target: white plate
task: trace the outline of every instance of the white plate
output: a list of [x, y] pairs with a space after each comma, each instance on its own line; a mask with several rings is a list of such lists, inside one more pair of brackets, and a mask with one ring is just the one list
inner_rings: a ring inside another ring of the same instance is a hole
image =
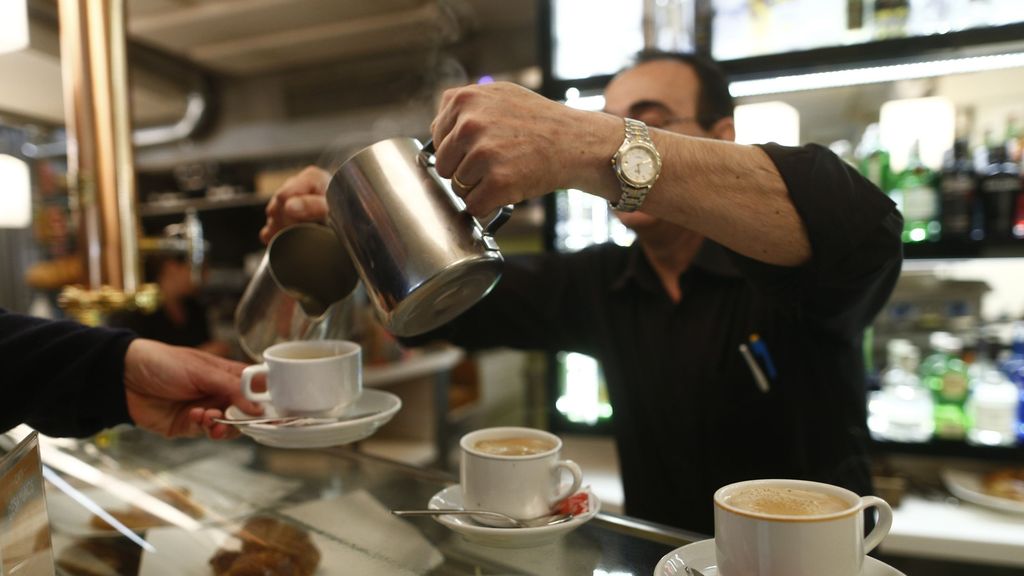
[[[280, 448], [320, 448], [348, 444], [368, 437], [389, 421], [401, 409], [402, 403], [398, 396], [381, 390], [364, 389], [360, 397], [350, 410], [353, 413], [368, 412], [368, 416], [357, 419], [334, 423], [297, 427], [282, 427], [266, 424], [243, 425], [237, 426], [240, 432], [249, 436], [259, 443]], [[248, 417], [233, 405], [226, 412], [226, 417], [239, 419]], [[264, 414], [270, 418], [277, 415], [272, 406], [266, 404]]]
[[[703, 576], [719, 576], [716, 564], [715, 542], [713, 538], [692, 543], [672, 551], [663, 557], [656, 566], [653, 576], [689, 576], [686, 567], [700, 571]], [[872, 557], [866, 557], [860, 576], [905, 576], [903, 573]]]
[[991, 495], [984, 491], [983, 480], [981, 475], [975, 473], [959, 470], [947, 469], [942, 471], [942, 477], [945, 484], [952, 494], [962, 500], [1000, 511], [1024, 514], [1024, 503]]
[[[588, 500], [588, 511], [581, 515], [575, 516], [572, 520], [558, 524], [528, 528], [496, 528], [479, 525], [467, 516], [436, 516], [435, 521], [458, 533], [471, 542], [488, 546], [507, 548], [522, 548], [539, 546], [547, 544], [579, 527], [594, 517], [600, 509], [600, 500], [587, 488]], [[432, 497], [428, 503], [428, 509], [463, 509], [463, 503], [461, 486], [457, 484], [443, 489]]]

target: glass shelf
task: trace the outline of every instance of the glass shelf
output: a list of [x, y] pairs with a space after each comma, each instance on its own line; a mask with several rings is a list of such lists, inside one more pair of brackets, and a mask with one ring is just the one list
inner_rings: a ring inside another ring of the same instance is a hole
[[221, 198], [205, 198], [185, 199], [178, 201], [157, 202], [139, 203], [138, 208], [138, 214], [143, 217], [181, 214], [190, 209], [200, 211], [245, 207], [259, 207], [267, 204], [268, 198], [260, 197], [253, 194], [238, 194], [233, 196]]
[[1024, 239], [1020, 240], [1006, 240], [977, 242], [963, 241], [945, 241], [904, 244], [904, 255], [906, 259], [955, 259], [1024, 257]]
[[962, 441], [940, 440], [934, 440], [924, 443], [913, 443], [895, 442], [872, 439], [868, 450], [877, 455], [896, 454], [950, 458], [960, 458], [978, 460], [1002, 462], [1024, 462], [1024, 445], [1006, 446], [984, 446], [969, 444]]
[[827, 47], [720, 61], [723, 67], [735, 79], [745, 79], [772, 76], [785, 73], [830, 70], [884, 63], [924, 60], [931, 56], [961, 52], [966, 49], [987, 46], [998, 46], [1011, 43], [1019, 44], [1024, 37], [1024, 22], [994, 27], [976, 28], [927, 36], [892, 38], [849, 45]]

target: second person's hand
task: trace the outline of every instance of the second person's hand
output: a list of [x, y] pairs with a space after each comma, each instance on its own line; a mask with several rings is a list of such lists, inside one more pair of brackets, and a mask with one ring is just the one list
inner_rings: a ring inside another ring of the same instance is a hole
[[296, 223], [309, 222], [324, 222], [327, 215], [326, 191], [332, 175], [317, 166], [308, 166], [303, 171], [287, 180], [273, 195], [266, 208], [266, 222], [260, 233], [260, 240], [266, 245], [281, 230]]
[[125, 356], [124, 381], [126, 402], [129, 414], [135, 425], [169, 438], [195, 436], [204, 433], [215, 439], [236, 436], [235, 430], [227, 425], [215, 423], [213, 419], [221, 416], [229, 406], [236, 405], [244, 412], [255, 415], [262, 413], [262, 407], [245, 399], [241, 389], [241, 374], [245, 364], [214, 356], [192, 348], [173, 346], [152, 340], [137, 338], [130, 344]]

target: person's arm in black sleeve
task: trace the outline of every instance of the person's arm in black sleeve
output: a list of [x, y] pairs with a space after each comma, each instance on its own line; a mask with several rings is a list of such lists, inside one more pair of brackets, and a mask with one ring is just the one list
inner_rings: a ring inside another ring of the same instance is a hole
[[829, 331], [845, 334], [865, 327], [883, 306], [899, 275], [902, 259], [901, 236], [903, 221], [893, 202], [854, 169], [825, 148], [815, 145], [793, 148], [770, 144], [761, 147], [774, 163], [785, 182], [790, 197], [804, 225], [810, 242], [812, 255], [809, 262], [799, 267], [774, 266], [734, 253], [734, 261], [760, 292], [780, 304], [796, 306]]
[[595, 291], [605, 289], [587, 281], [600, 276], [600, 260], [597, 256], [600, 246], [572, 254], [550, 253], [506, 258], [501, 279], [490, 294], [469, 310], [445, 326], [419, 337], [400, 339], [404, 345], [415, 346], [435, 340], [445, 340], [471, 350], [499, 347], [556, 351], [560, 350], [586, 352], [590, 349], [597, 319]]
[[131, 332], [87, 327], [71, 321], [53, 321], [15, 314], [0, 309], [0, 362], [4, 367], [2, 382], [4, 398], [0, 408], [0, 429], [7, 430], [23, 422], [50, 436], [87, 436], [114, 425], [131, 422], [127, 408], [124, 385], [124, 366], [126, 351], [135, 336]]

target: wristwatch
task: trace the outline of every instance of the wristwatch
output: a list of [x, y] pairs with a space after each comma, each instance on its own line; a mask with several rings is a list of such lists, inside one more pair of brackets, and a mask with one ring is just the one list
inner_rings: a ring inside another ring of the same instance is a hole
[[625, 139], [611, 160], [612, 168], [620, 183], [622, 194], [617, 202], [609, 203], [613, 209], [624, 212], [632, 212], [639, 208], [660, 174], [661, 166], [661, 158], [650, 137], [647, 127], [643, 122], [625, 117]]

